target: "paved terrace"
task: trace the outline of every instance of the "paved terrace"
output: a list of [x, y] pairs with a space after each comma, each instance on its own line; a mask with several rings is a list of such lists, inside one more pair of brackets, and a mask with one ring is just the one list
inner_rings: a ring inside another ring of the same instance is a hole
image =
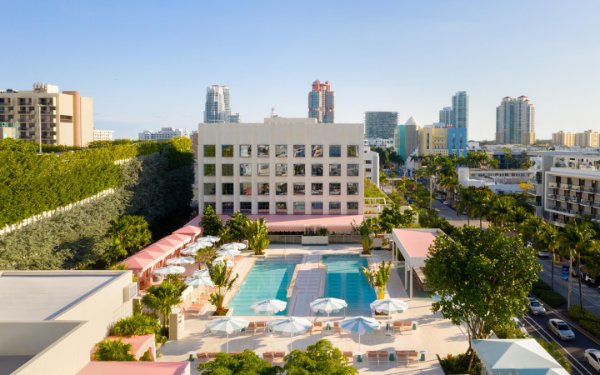
[[[292, 348], [303, 349], [322, 338], [326, 338], [343, 351], [352, 351], [355, 355], [353, 364], [361, 373], [376, 374], [409, 374], [414, 373], [443, 374], [436, 357], [465, 352], [468, 346], [467, 335], [463, 327], [453, 325], [449, 320], [431, 312], [431, 298], [418, 298], [408, 299], [398, 269], [393, 269], [391, 280], [387, 288], [386, 295], [393, 298], [402, 298], [408, 301], [409, 309], [404, 313], [392, 315], [392, 319], [418, 323], [416, 329], [389, 336], [383, 330], [361, 336], [361, 353], [371, 350], [413, 350], [426, 352], [426, 360], [408, 366], [385, 363], [380, 364], [355, 361], [358, 352], [358, 335], [343, 332], [339, 334], [317, 332], [294, 336]], [[226, 337], [209, 333], [206, 328], [213, 307], [208, 307], [198, 316], [185, 317], [185, 335], [181, 340], [169, 342], [159, 350], [162, 354], [158, 361], [179, 361], [187, 359], [190, 353], [205, 352], [220, 352], [226, 350]], [[360, 247], [351, 245], [332, 245], [319, 247], [272, 245], [267, 252], [267, 256], [303, 255], [307, 265], [299, 268], [308, 270], [312, 274], [303, 280], [296, 279], [296, 283], [308, 282], [307, 288], [293, 286], [293, 290], [301, 296], [304, 290], [317, 290], [314, 274], [320, 269], [317, 262], [321, 255], [347, 253], [360, 253]], [[236, 334], [229, 337], [229, 352], [235, 352], [250, 349], [259, 354], [269, 351], [290, 351], [290, 337], [266, 333]], [[241, 279], [245, 278], [251, 266], [253, 257], [245, 256], [235, 264], [234, 273], [239, 271]], [[327, 321], [326, 317], [316, 317], [307, 309], [296, 307], [293, 296], [290, 307], [298, 317], [303, 311], [311, 321]], [[374, 251], [370, 260], [370, 264], [391, 259], [391, 251]], [[280, 318], [271, 316], [252, 316], [246, 318], [251, 321], [262, 321]], [[303, 299], [313, 297], [307, 295], [302, 297], [301, 305], [310, 302]], [[195, 374], [198, 361], [194, 361], [191, 372]], [[343, 319], [331, 317], [332, 321]], [[325, 277], [323, 272], [322, 283]]]

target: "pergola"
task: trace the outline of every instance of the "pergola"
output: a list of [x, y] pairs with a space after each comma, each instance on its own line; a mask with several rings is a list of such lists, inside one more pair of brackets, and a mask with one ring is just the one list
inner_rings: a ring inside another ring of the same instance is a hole
[[413, 296], [413, 274], [415, 269], [423, 267], [429, 252], [429, 248], [434, 242], [436, 237], [444, 233], [436, 228], [403, 228], [392, 230], [392, 248], [394, 262], [397, 258], [398, 250], [401, 254], [405, 261], [404, 285], [408, 292], [411, 299]]

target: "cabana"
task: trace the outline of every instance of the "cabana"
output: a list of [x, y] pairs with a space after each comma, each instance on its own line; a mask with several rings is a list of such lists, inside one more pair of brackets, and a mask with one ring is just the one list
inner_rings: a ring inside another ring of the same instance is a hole
[[409, 294], [410, 299], [413, 297], [413, 280], [416, 269], [424, 267], [429, 251], [429, 247], [434, 243], [436, 237], [443, 234], [441, 230], [434, 228], [403, 228], [401, 229], [393, 229], [392, 234], [392, 248], [394, 262], [397, 258], [398, 250], [402, 255], [405, 261], [404, 274], [404, 285]]

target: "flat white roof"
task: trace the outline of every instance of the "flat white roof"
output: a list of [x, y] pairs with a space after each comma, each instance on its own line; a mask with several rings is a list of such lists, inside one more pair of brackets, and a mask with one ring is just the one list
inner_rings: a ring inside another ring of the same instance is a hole
[[119, 277], [123, 271], [30, 271], [23, 272], [16, 271], [1, 271], [0, 276], [0, 300], [4, 303], [0, 311], [0, 321], [29, 321], [52, 320], [96, 291]]

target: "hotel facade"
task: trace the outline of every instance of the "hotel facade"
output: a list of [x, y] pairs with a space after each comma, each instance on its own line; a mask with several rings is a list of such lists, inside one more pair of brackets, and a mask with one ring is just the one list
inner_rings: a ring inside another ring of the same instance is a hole
[[228, 124], [198, 124], [198, 158], [196, 183], [200, 210], [209, 205], [213, 206], [217, 214], [231, 214], [237, 211], [247, 214], [330, 215], [363, 214], [364, 166], [363, 124], [345, 124], [317, 123], [317, 119], [298, 119], [273, 117], [264, 119], [264, 123]]

